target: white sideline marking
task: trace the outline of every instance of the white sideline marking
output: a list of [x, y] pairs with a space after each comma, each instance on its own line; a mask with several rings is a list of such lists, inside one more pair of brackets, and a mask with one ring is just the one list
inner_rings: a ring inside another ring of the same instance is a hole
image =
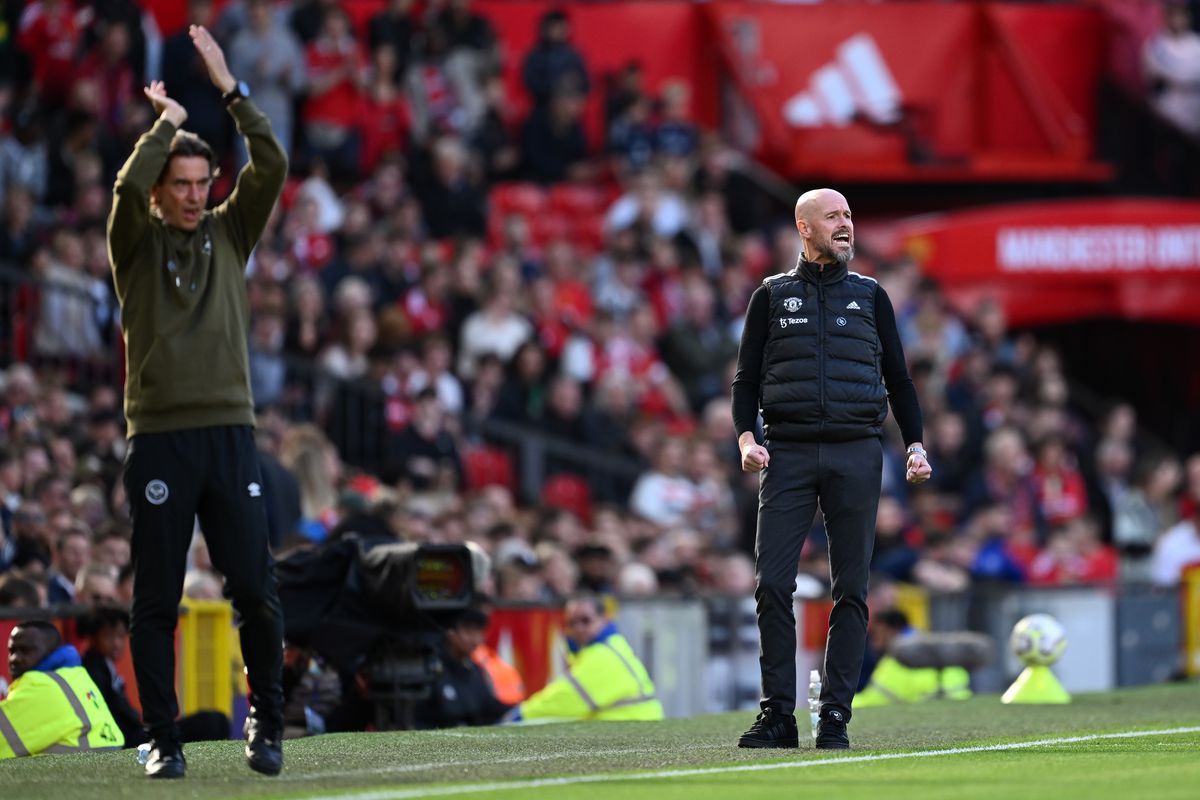
[[[442, 769], [469, 766], [463, 761], [444, 761], [361, 769], [289, 774], [285, 771], [277, 780], [281, 782], [291, 780], [299, 782], [308, 782], [320, 778], [352, 777], [367, 775], [392, 775], [434, 769]], [[527, 763], [569, 759], [578, 759], [579, 751], [564, 751], [530, 755], [487, 758], [487, 764]], [[604, 750], [605, 755], [625, 755], [644, 754], [649, 750], [645, 747]], [[690, 745], [685, 748], [672, 748], [673, 753], [682, 749], [691, 751], [708, 749], [717, 750], [728, 750], [730, 745], [724, 744]], [[438, 731], [425, 731], [430, 734]]]
[[[1095, 734], [989, 745], [898, 753], [889, 753], [780, 762], [747, 764], [718, 767], [631, 773], [613, 773], [456, 785], [437, 787], [369, 791], [347, 794], [307, 796], [306, 800], [410, 800], [417, 798], [512, 790], [532, 789], [590, 783], [633, 781], [810, 767], [835, 764], [844, 764], [1023, 749], [1100, 740], [1165, 736], [1200, 732], [1200, 725], [1166, 729]], [[323, 776], [318, 773], [307, 778], [317, 779]]]

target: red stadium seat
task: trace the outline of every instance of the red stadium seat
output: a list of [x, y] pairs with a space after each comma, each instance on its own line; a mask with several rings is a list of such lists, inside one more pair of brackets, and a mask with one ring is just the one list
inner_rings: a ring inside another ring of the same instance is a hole
[[493, 212], [503, 215], [516, 213], [531, 217], [541, 213], [546, 207], [546, 195], [544, 190], [536, 184], [515, 182], [498, 184], [492, 190], [490, 196]]
[[547, 478], [542, 487], [541, 502], [544, 507], [565, 510], [572, 513], [585, 524], [590, 524], [592, 511], [590, 487], [584, 478], [571, 474], [560, 473]]
[[603, 211], [606, 204], [606, 197], [604, 191], [596, 186], [583, 186], [575, 184], [556, 184], [549, 191], [549, 204], [552, 209], [570, 215], [592, 215]]
[[486, 446], [481, 446], [466, 451], [462, 456], [465, 482], [467, 490], [477, 490], [494, 485], [500, 485], [515, 493], [517, 489], [516, 469], [513, 460], [507, 452], [499, 448]]

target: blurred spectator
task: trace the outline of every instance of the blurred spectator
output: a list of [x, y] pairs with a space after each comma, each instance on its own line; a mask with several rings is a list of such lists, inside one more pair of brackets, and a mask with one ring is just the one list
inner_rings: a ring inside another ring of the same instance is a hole
[[572, 88], [562, 88], [554, 92], [547, 102], [536, 107], [526, 121], [522, 134], [523, 169], [530, 179], [543, 183], [553, 183], [580, 176], [587, 168], [588, 148], [583, 125], [584, 95]]
[[686, 476], [685, 471], [688, 455], [686, 441], [677, 437], [669, 437], [661, 443], [653, 469], [639, 477], [629, 501], [630, 509], [643, 518], [662, 526], [671, 526], [688, 523], [697, 500], [697, 488]]
[[340, 341], [330, 345], [320, 354], [319, 361], [324, 371], [330, 375], [341, 380], [352, 380], [365, 376], [368, 366], [367, 356], [377, 339], [377, 328], [374, 316], [366, 308], [353, 312], [343, 323], [343, 335]]
[[84, 6], [76, 11], [69, 0], [34, 0], [24, 7], [19, 20], [16, 39], [18, 46], [30, 60], [32, 67], [34, 88], [42, 104], [50, 108], [64, 100], [74, 80], [78, 77], [75, 61], [83, 32], [93, 18], [92, 8]]
[[483, 16], [471, 10], [472, 0], [448, 0], [433, 16], [429, 24], [444, 29], [452, 50], [460, 48], [472, 51], [486, 63], [498, 63], [498, 45], [496, 33], [490, 22]]
[[356, 180], [359, 174], [358, 156], [359, 138], [357, 131], [358, 117], [368, 76], [366, 59], [351, 29], [348, 14], [335, 3], [324, 11], [318, 34], [307, 47], [305, 55], [308, 74], [308, 93], [303, 112], [304, 136], [310, 158], [318, 159], [325, 164], [335, 182], [346, 183]]
[[1087, 493], [1083, 478], [1075, 462], [1074, 454], [1069, 451], [1062, 436], [1055, 433], [1045, 437], [1036, 447], [1036, 462], [1031, 475], [1040, 506], [1040, 512], [1047, 525], [1053, 527], [1063, 525], [1083, 515], [1087, 508]]
[[[1192, 517], [1183, 519], [1165, 531], [1155, 542], [1153, 551], [1152, 580], [1160, 586], [1174, 586], [1182, 580], [1185, 568], [1200, 565], [1200, 504], [1192, 507]], [[1189, 461], [1189, 466], [1197, 460], [1198, 456], [1194, 456]]]
[[419, 140], [450, 134], [469, 137], [483, 113], [483, 98], [479, 89], [475, 58], [471, 53], [452, 50], [446, 29], [433, 25], [424, 32], [421, 42], [405, 76], [405, 84], [410, 104], [414, 136]]
[[[187, 26], [164, 40], [162, 53], [162, 79], [170, 96], [181, 104], [187, 111], [187, 130], [197, 134], [217, 152], [223, 152], [231, 132], [230, 123], [220, 93], [208, 78], [207, 69], [192, 43]], [[187, 19], [189, 25], [211, 26], [213, 21], [213, 0], [189, 0]]]
[[1096, 584], [1112, 583], [1118, 576], [1118, 558], [1115, 549], [1101, 543], [1095, 520], [1087, 516], [1070, 520], [1066, 525], [1052, 529], [1046, 545], [1029, 566], [1029, 583], [1037, 585]]
[[299, 525], [300, 534], [312, 541], [322, 541], [337, 522], [336, 505], [337, 499], [336, 490], [340, 477], [340, 464], [336, 453], [326, 437], [320, 430], [310, 425], [300, 425], [289, 430], [280, 446], [280, 460], [299, 480], [302, 518]]
[[9, 609], [36, 609], [45, 607], [46, 603], [44, 593], [37, 584], [14, 572], [3, 573], [0, 570], [0, 608]]
[[1120, 505], [1114, 509], [1113, 532], [1113, 544], [1121, 551], [1121, 580], [1126, 581], [1141, 581], [1150, 579], [1150, 557], [1154, 543], [1160, 534], [1175, 524], [1177, 511], [1173, 501], [1174, 493], [1178, 489], [1182, 476], [1179, 464], [1175, 457], [1165, 453], [1156, 453], [1146, 456], [1139, 465], [1133, 486], [1123, 497]]
[[285, 389], [286, 369], [283, 353], [285, 338], [285, 321], [279, 313], [270, 312], [256, 315], [252, 321], [248, 351], [251, 387], [256, 407], [273, 405], [280, 399]]
[[1023, 437], [1016, 428], [1004, 427], [993, 432], [987, 439], [984, 450], [984, 465], [969, 481], [964, 500], [964, 514], [969, 516], [985, 505], [1002, 504], [1010, 510], [1013, 525], [1024, 533], [1037, 534], [1042, 531], [1043, 521], [1037, 499], [1036, 488], [1031, 478], [1033, 463], [1029, 456]]
[[411, 115], [402, 88], [395, 76], [395, 49], [390, 45], [381, 45], [372, 51], [370, 78], [364, 100], [359, 129], [362, 140], [361, 171], [365, 175], [371, 175], [384, 159], [392, 159], [408, 150], [411, 126]]
[[1165, 7], [1165, 28], [1145, 43], [1143, 55], [1144, 72], [1153, 94], [1154, 106], [1161, 115], [1183, 131], [1193, 136], [1200, 134], [1200, 35], [1193, 30], [1191, 16], [1187, 6], [1177, 0], [1166, 0]]
[[425, 388], [418, 394], [410, 423], [403, 431], [391, 437], [388, 445], [389, 465], [384, 471], [384, 479], [389, 483], [402, 483], [418, 491], [437, 489], [453, 492], [462, 485], [463, 466], [453, 437], [447, 426], [447, 417], [434, 388]]
[[618, 176], [624, 177], [643, 170], [650, 164], [655, 152], [655, 132], [651, 124], [651, 110], [649, 98], [639, 96], [632, 99], [610, 124], [608, 131], [608, 148], [612, 158], [614, 171]]
[[547, 107], [553, 98], [566, 94], [581, 97], [589, 92], [590, 84], [588, 70], [581, 55], [570, 42], [570, 22], [563, 10], [552, 10], [544, 14], [540, 20], [538, 41], [525, 58], [522, 67], [522, 79], [535, 104], [535, 109]]
[[331, 15], [337, 13], [344, 13], [343, 4], [335, 0], [300, 0], [292, 9], [289, 23], [296, 35], [304, 45], [308, 45], [321, 36], [324, 25]]
[[118, 577], [118, 568], [110, 564], [92, 561], [79, 570], [75, 579], [75, 603], [93, 608], [100, 605], [111, 605], [119, 602], [117, 587]]
[[39, 353], [46, 356], [89, 357], [98, 355], [101, 350], [100, 332], [96, 324], [94, 302], [90, 294], [91, 282], [83, 270], [85, 257], [80, 238], [74, 231], [64, 229], [57, 232], [54, 237], [52, 251], [43, 258], [35, 258], [35, 268], [44, 284], [41, 293], [41, 305], [35, 337], [36, 347]]
[[392, 55], [392, 79], [398, 82], [402, 79], [410, 63], [416, 27], [413, 18], [412, 11], [414, 4], [413, 0], [389, 0], [385, 8], [370, 19], [368, 29], [368, 44], [373, 54], [381, 48], [390, 48]]
[[100, 39], [93, 49], [82, 58], [78, 65], [79, 74], [94, 93], [94, 101], [99, 111], [102, 128], [111, 136], [120, 133], [133, 103], [140, 101], [137, 83], [137, 76], [132, 65], [131, 52], [131, 32], [125, 23], [120, 21], [111, 21], [103, 25]]
[[88, 532], [80, 526], [71, 526], [59, 533], [54, 550], [53, 566], [48, 576], [48, 601], [51, 605], [72, 603], [76, 601], [76, 580], [80, 572], [90, 559], [90, 538]]
[[5, 130], [0, 131], [0, 196], [5, 196], [5, 221], [7, 237], [12, 242], [20, 241], [21, 234], [32, 221], [33, 202], [47, 197], [49, 174], [48, 146], [43, 124], [34, 103], [27, 102], [13, 108]]
[[[274, 13], [269, 0], [246, 0], [247, 25], [236, 32], [226, 48], [230, 71], [248, 84], [255, 103], [271, 122], [272, 131], [286, 153], [291, 153], [293, 138], [293, 110], [296, 95], [305, 88], [306, 76], [305, 54], [299, 41], [278, 15]], [[247, 159], [244, 144], [238, 136], [237, 164], [244, 164]]]
[[697, 152], [699, 137], [696, 126], [691, 119], [689, 106], [691, 94], [690, 86], [682, 80], [671, 80], [662, 87], [660, 100], [661, 106], [659, 119], [655, 132], [655, 151], [669, 156], [682, 157], [691, 157]]
[[738, 345], [728, 328], [720, 324], [715, 315], [715, 298], [711, 284], [696, 277], [685, 281], [683, 289], [683, 305], [681, 317], [671, 325], [662, 337], [662, 352], [664, 360], [685, 387], [692, 410], [697, 411], [709, 400], [726, 392], [725, 370], [730, 361], [736, 357]]
[[634, 176], [630, 190], [617, 199], [605, 214], [605, 228], [610, 231], [616, 231], [635, 226], [642, 226], [643, 230], [665, 239], [672, 238], [687, 226], [689, 212], [686, 204], [680, 195], [663, 188], [661, 174], [651, 166]]
[[499, 71], [488, 74], [484, 79], [481, 92], [483, 106], [480, 118], [472, 133], [470, 143], [481, 159], [484, 178], [489, 182], [509, 179], [513, 177], [520, 163], [521, 151], [511, 132], [516, 126], [503, 75]]
[[432, 149], [432, 173], [428, 182], [418, 188], [431, 235], [437, 238], [456, 236], [484, 236], [487, 228], [485, 209], [486, 198], [483, 189], [471, 173], [467, 150], [459, 138], [444, 136], [434, 142]]
[[533, 331], [529, 322], [514, 309], [516, 299], [513, 288], [499, 285], [493, 274], [483, 307], [466, 318], [463, 324], [459, 347], [458, 367], [460, 372], [470, 374], [470, 365], [486, 354], [495, 354], [503, 361], [509, 361], [520, 355], [520, 347], [531, 339]]

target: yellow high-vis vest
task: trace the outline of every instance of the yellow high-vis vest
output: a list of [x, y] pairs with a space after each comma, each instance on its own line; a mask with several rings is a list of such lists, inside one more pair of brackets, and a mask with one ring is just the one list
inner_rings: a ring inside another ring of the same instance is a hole
[[99, 690], [83, 667], [77, 666], [48, 671], [28, 671], [11, 684], [7, 699], [0, 701], [0, 760], [44, 753], [72, 753], [121, 749], [125, 740]]
[[931, 668], [908, 668], [891, 656], [884, 656], [878, 663], [867, 686], [853, 697], [852, 709], [893, 704], [913, 703], [935, 698], [939, 696], [949, 699], [966, 699], [971, 696], [969, 672], [961, 667], [948, 667], [941, 671], [940, 695], [938, 670]]
[[662, 720], [665, 712], [655, 694], [655, 687], [646, 670], [628, 643], [620, 634], [613, 633], [584, 647], [577, 653], [568, 655], [566, 672], [519, 705], [521, 720]]

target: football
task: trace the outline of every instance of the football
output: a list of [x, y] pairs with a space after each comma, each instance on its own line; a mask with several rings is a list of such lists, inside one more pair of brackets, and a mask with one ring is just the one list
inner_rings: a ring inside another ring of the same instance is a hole
[[1047, 614], [1039, 613], [1026, 616], [1016, 623], [1010, 637], [1010, 646], [1013, 653], [1024, 663], [1029, 666], [1050, 666], [1060, 659], [1067, 646], [1066, 632], [1061, 624], [1053, 617]]

